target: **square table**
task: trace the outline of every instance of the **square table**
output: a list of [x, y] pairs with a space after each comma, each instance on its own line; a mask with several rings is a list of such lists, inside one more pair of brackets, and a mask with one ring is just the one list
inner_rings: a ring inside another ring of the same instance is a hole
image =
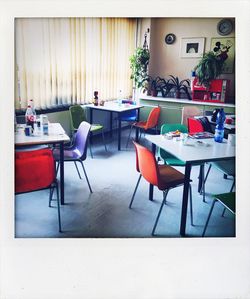
[[45, 135], [41, 133], [34, 136], [26, 136], [24, 133], [24, 125], [18, 125], [17, 130], [15, 134], [15, 145], [17, 148], [37, 145], [54, 144], [59, 144], [60, 148], [60, 162], [59, 160], [60, 168], [60, 194], [61, 204], [64, 204], [64, 142], [69, 142], [70, 140], [69, 136], [67, 135], [62, 127], [59, 123], [49, 123], [49, 127], [48, 128], [49, 134]]
[[[140, 110], [143, 106], [142, 105], [124, 104], [120, 104], [116, 102], [105, 102], [103, 106], [98, 105], [98, 106], [93, 105], [95, 104], [90, 104], [83, 106], [90, 109], [90, 122], [92, 125], [93, 121], [93, 110], [105, 111], [110, 113], [110, 133], [112, 137], [112, 122], [113, 112], [117, 113], [118, 115], [118, 150], [121, 150], [121, 118], [123, 113], [128, 111], [137, 110], [137, 120], [139, 120], [139, 116]], [[138, 129], [136, 132], [136, 140], [138, 140]]]
[[[199, 140], [190, 138], [186, 145], [181, 141], [176, 141], [176, 139], [169, 140], [163, 135], [149, 135], [145, 138], [152, 143], [152, 149], [154, 153], [157, 146], [174, 155], [179, 159], [186, 162], [185, 167], [185, 176], [183, 192], [181, 217], [180, 232], [180, 236], [185, 236], [187, 214], [188, 196], [189, 183], [191, 170], [192, 165], [203, 164], [210, 161], [227, 160], [235, 158], [235, 147], [228, 143], [228, 142], [225, 138], [222, 143], [215, 142], [213, 138]], [[153, 185], [150, 185], [149, 199], [152, 200], [153, 196]], [[199, 143], [200, 140], [203, 143]]]

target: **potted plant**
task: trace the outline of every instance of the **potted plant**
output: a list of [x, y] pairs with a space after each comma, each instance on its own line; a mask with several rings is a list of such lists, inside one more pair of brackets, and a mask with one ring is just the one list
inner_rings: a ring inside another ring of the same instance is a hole
[[135, 87], [138, 88], [146, 88], [149, 80], [149, 77], [147, 73], [150, 56], [150, 52], [149, 52], [148, 48], [138, 47], [135, 50], [134, 54], [130, 57], [130, 67], [132, 71], [131, 77], [130, 78], [134, 80]]
[[182, 92], [185, 93], [189, 100], [191, 100], [191, 97], [189, 91], [190, 85], [190, 81], [189, 79], [179, 80], [179, 78], [174, 76], [170, 75], [170, 80], [169, 78], [168, 83], [170, 90], [174, 90], [175, 92], [175, 96], [176, 98], [180, 98]]
[[225, 60], [221, 53], [216, 53], [211, 51], [206, 53], [205, 53], [195, 68], [196, 76], [198, 79], [198, 84], [202, 85], [207, 88], [210, 86], [210, 82], [218, 77], [222, 72], [223, 65]]

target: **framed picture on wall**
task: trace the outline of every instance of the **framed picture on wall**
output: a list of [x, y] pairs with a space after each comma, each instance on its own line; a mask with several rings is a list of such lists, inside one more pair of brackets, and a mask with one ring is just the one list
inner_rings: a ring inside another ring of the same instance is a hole
[[234, 69], [235, 51], [235, 38], [231, 37], [223, 37], [221, 38], [212, 38], [211, 41], [211, 47], [210, 49], [219, 56], [221, 56], [224, 61], [223, 71], [221, 71], [225, 74], [228, 73], [233, 73]]
[[182, 38], [181, 41], [181, 57], [186, 58], [193, 58], [202, 57], [204, 50], [205, 38], [201, 37], [199, 38]]

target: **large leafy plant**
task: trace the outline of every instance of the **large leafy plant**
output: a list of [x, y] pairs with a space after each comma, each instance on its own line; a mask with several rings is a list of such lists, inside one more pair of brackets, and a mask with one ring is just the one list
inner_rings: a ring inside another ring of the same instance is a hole
[[176, 98], [180, 98], [180, 96], [181, 92], [185, 93], [188, 98], [188, 99], [192, 99], [191, 98], [189, 93], [190, 81], [189, 79], [179, 80], [179, 78], [174, 76], [170, 75], [170, 79], [168, 80], [168, 84], [170, 87], [170, 89], [175, 91], [176, 97]]
[[205, 53], [202, 58], [199, 62], [197, 66], [195, 68], [196, 75], [198, 79], [198, 83], [208, 88], [210, 85], [211, 80], [213, 80], [217, 78], [222, 72], [223, 67], [225, 58], [224, 60], [220, 55], [211, 51], [206, 53]]
[[130, 67], [132, 71], [131, 77], [130, 78], [134, 80], [135, 86], [137, 88], [144, 88], [148, 85], [149, 77], [147, 73], [150, 56], [150, 52], [149, 52], [148, 48], [139, 47], [137, 48], [136, 48], [134, 53], [130, 58]]

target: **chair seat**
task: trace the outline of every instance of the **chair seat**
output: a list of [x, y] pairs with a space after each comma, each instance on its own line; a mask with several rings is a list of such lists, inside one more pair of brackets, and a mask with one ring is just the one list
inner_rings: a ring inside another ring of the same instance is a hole
[[[81, 158], [81, 154], [77, 148], [73, 149], [69, 148], [64, 150], [64, 160], [79, 159]], [[60, 150], [56, 148], [56, 149], [53, 150], [53, 155], [55, 160], [58, 161], [60, 160]]]
[[158, 165], [158, 167], [160, 178], [160, 185], [157, 187], [161, 190], [165, 190], [169, 188], [175, 187], [179, 185], [182, 185], [184, 182], [185, 177], [184, 174], [175, 169], [170, 166], [166, 165]]
[[215, 199], [222, 203], [223, 205], [233, 213], [235, 214], [235, 192], [229, 192], [231, 193], [226, 193], [214, 195]]
[[124, 116], [126, 117], [121, 117], [121, 121], [136, 121], [136, 116], [132, 116], [128, 117], [130, 116]]
[[235, 164], [233, 163], [228, 162], [230, 161], [219, 161], [215, 162], [211, 162], [212, 165], [224, 173], [230, 176], [235, 176]]
[[136, 122], [132, 125], [143, 129], [145, 129], [147, 122], [148, 121], [138, 121], [140, 122]]
[[103, 126], [99, 124], [91, 124], [91, 126], [90, 131], [93, 132], [103, 129]]
[[179, 159], [173, 155], [172, 155], [168, 153], [163, 153], [165, 154], [164, 157], [162, 157], [164, 161], [165, 164], [172, 166], [185, 166], [186, 164], [185, 162]]

